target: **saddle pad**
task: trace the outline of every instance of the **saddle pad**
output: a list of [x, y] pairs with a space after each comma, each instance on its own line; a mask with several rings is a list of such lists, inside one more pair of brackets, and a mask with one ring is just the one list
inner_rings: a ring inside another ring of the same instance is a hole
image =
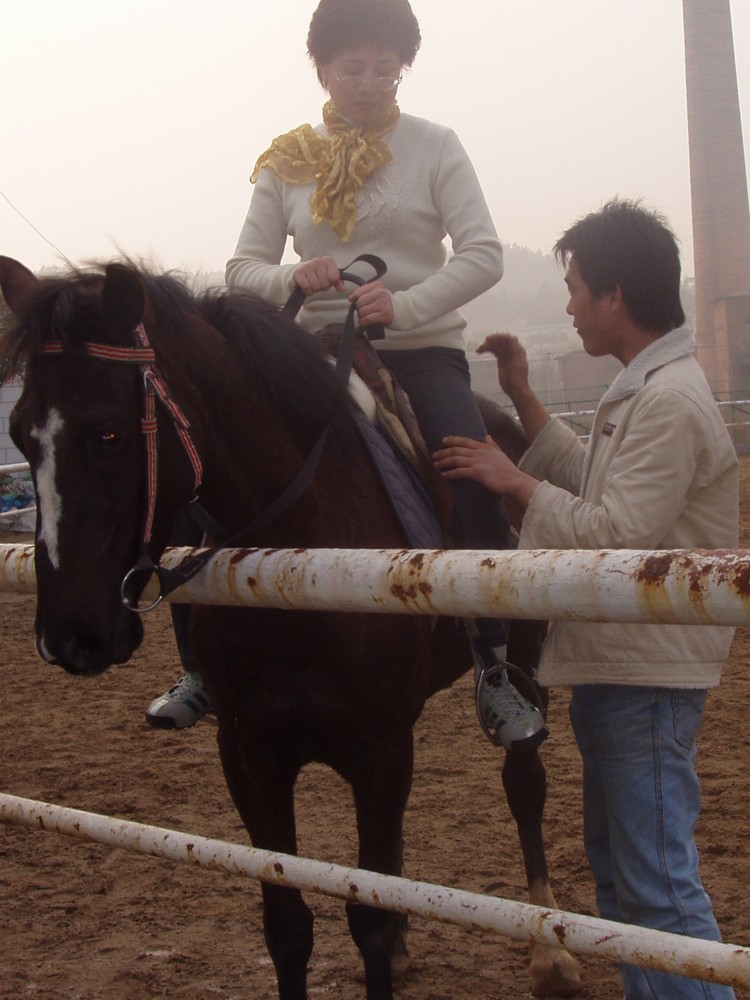
[[361, 436], [373, 461], [396, 514], [405, 532], [410, 548], [445, 548], [443, 535], [436, 511], [428, 492], [414, 469], [396, 450], [378, 427], [372, 424], [363, 413], [355, 409], [354, 416]]

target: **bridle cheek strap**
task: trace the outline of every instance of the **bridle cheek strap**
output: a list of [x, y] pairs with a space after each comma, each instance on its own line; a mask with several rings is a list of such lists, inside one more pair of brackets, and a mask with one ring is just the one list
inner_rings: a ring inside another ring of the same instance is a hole
[[[137, 596], [128, 594], [128, 586], [134, 576], [141, 573], [151, 574], [158, 568], [148, 554], [148, 546], [152, 537], [155, 514], [158, 476], [158, 424], [156, 412], [156, 399], [165, 407], [185, 451], [194, 474], [194, 488], [196, 495], [202, 481], [203, 470], [200, 457], [190, 435], [190, 423], [182, 410], [172, 397], [168, 385], [158, 369], [154, 351], [149, 342], [144, 326], [140, 322], [135, 331], [138, 346], [130, 347], [84, 342], [83, 349], [89, 356], [102, 360], [137, 364], [141, 368], [143, 391], [143, 414], [140, 424], [145, 443], [146, 457], [146, 500], [141, 542], [141, 553], [136, 564], [125, 576], [121, 585], [123, 603], [132, 610], [148, 611], [161, 601], [163, 594], [159, 595], [149, 607], [137, 608]], [[62, 354], [65, 348], [61, 341], [47, 341], [40, 346], [43, 354]]]
[[160, 401], [167, 411], [185, 451], [194, 473], [194, 492], [197, 493], [202, 481], [202, 464], [189, 432], [190, 424], [182, 410], [172, 398], [167, 384], [156, 365], [154, 352], [149, 342], [142, 322], [135, 331], [139, 344], [150, 352], [150, 359], [142, 362], [144, 412], [141, 422], [141, 428], [146, 444], [147, 469], [146, 484], [146, 511], [142, 535], [142, 543], [144, 552], [152, 537], [156, 503], [158, 468], [158, 424], [156, 414], [156, 398]]

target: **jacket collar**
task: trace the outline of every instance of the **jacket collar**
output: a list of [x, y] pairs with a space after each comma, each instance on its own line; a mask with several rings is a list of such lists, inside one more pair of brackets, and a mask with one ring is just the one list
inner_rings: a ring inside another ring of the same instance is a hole
[[667, 364], [695, 353], [695, 343], [692, 331], [684, 326], [660, 337], [645, 348], [621, 371], [601, 398], [599, 406], [627, 397], [642, 389], [651, 373]]
[[650, 374], [669, 363], [695, 353], [695, 343], [692, 331], [686, 327], [681, 327], [662, 336], [642, 350], [618, 375], [602, 397], [597, 407], [593, 428], [585, 453], [581, 480], [580, 495], [583, 496], [588, 479], [595, 446], [600, 414], [604, 405], [623, 399], [636, 393], [644, 387]]

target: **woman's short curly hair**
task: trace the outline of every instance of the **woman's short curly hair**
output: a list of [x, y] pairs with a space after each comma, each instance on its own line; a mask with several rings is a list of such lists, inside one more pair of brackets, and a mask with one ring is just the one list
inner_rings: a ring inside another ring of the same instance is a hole
[[408, 0], [321, 0], [311, 19], [307, 41], [308, 53], [318, 71], [318, 77], [322, 82], [320, 68], [344, 49], [353, 48], [372, 43], [393, 48], [398, 52], [402, 65], [411, 66], [415, 58], [421, 42], [419, 26]]

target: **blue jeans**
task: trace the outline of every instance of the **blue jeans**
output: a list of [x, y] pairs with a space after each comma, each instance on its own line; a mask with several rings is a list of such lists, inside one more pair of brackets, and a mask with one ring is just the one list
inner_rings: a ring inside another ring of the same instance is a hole
[[[721, 940], [711, 903], [701, 883], [694, 831], [700, 809], [700, 789], [695, 767], [696, 741], [706, 699], [707, 691], [612, 685], [583, 685], [573, 687], [569, 713], [583, 762], [584, 836], [586, 852], [595, 880], [597, 904], [603, 918], [702, 939]], [[735, 993], [730, 987], [623, 964], [620, 968], [625, 1000], [733, 1000]]]

